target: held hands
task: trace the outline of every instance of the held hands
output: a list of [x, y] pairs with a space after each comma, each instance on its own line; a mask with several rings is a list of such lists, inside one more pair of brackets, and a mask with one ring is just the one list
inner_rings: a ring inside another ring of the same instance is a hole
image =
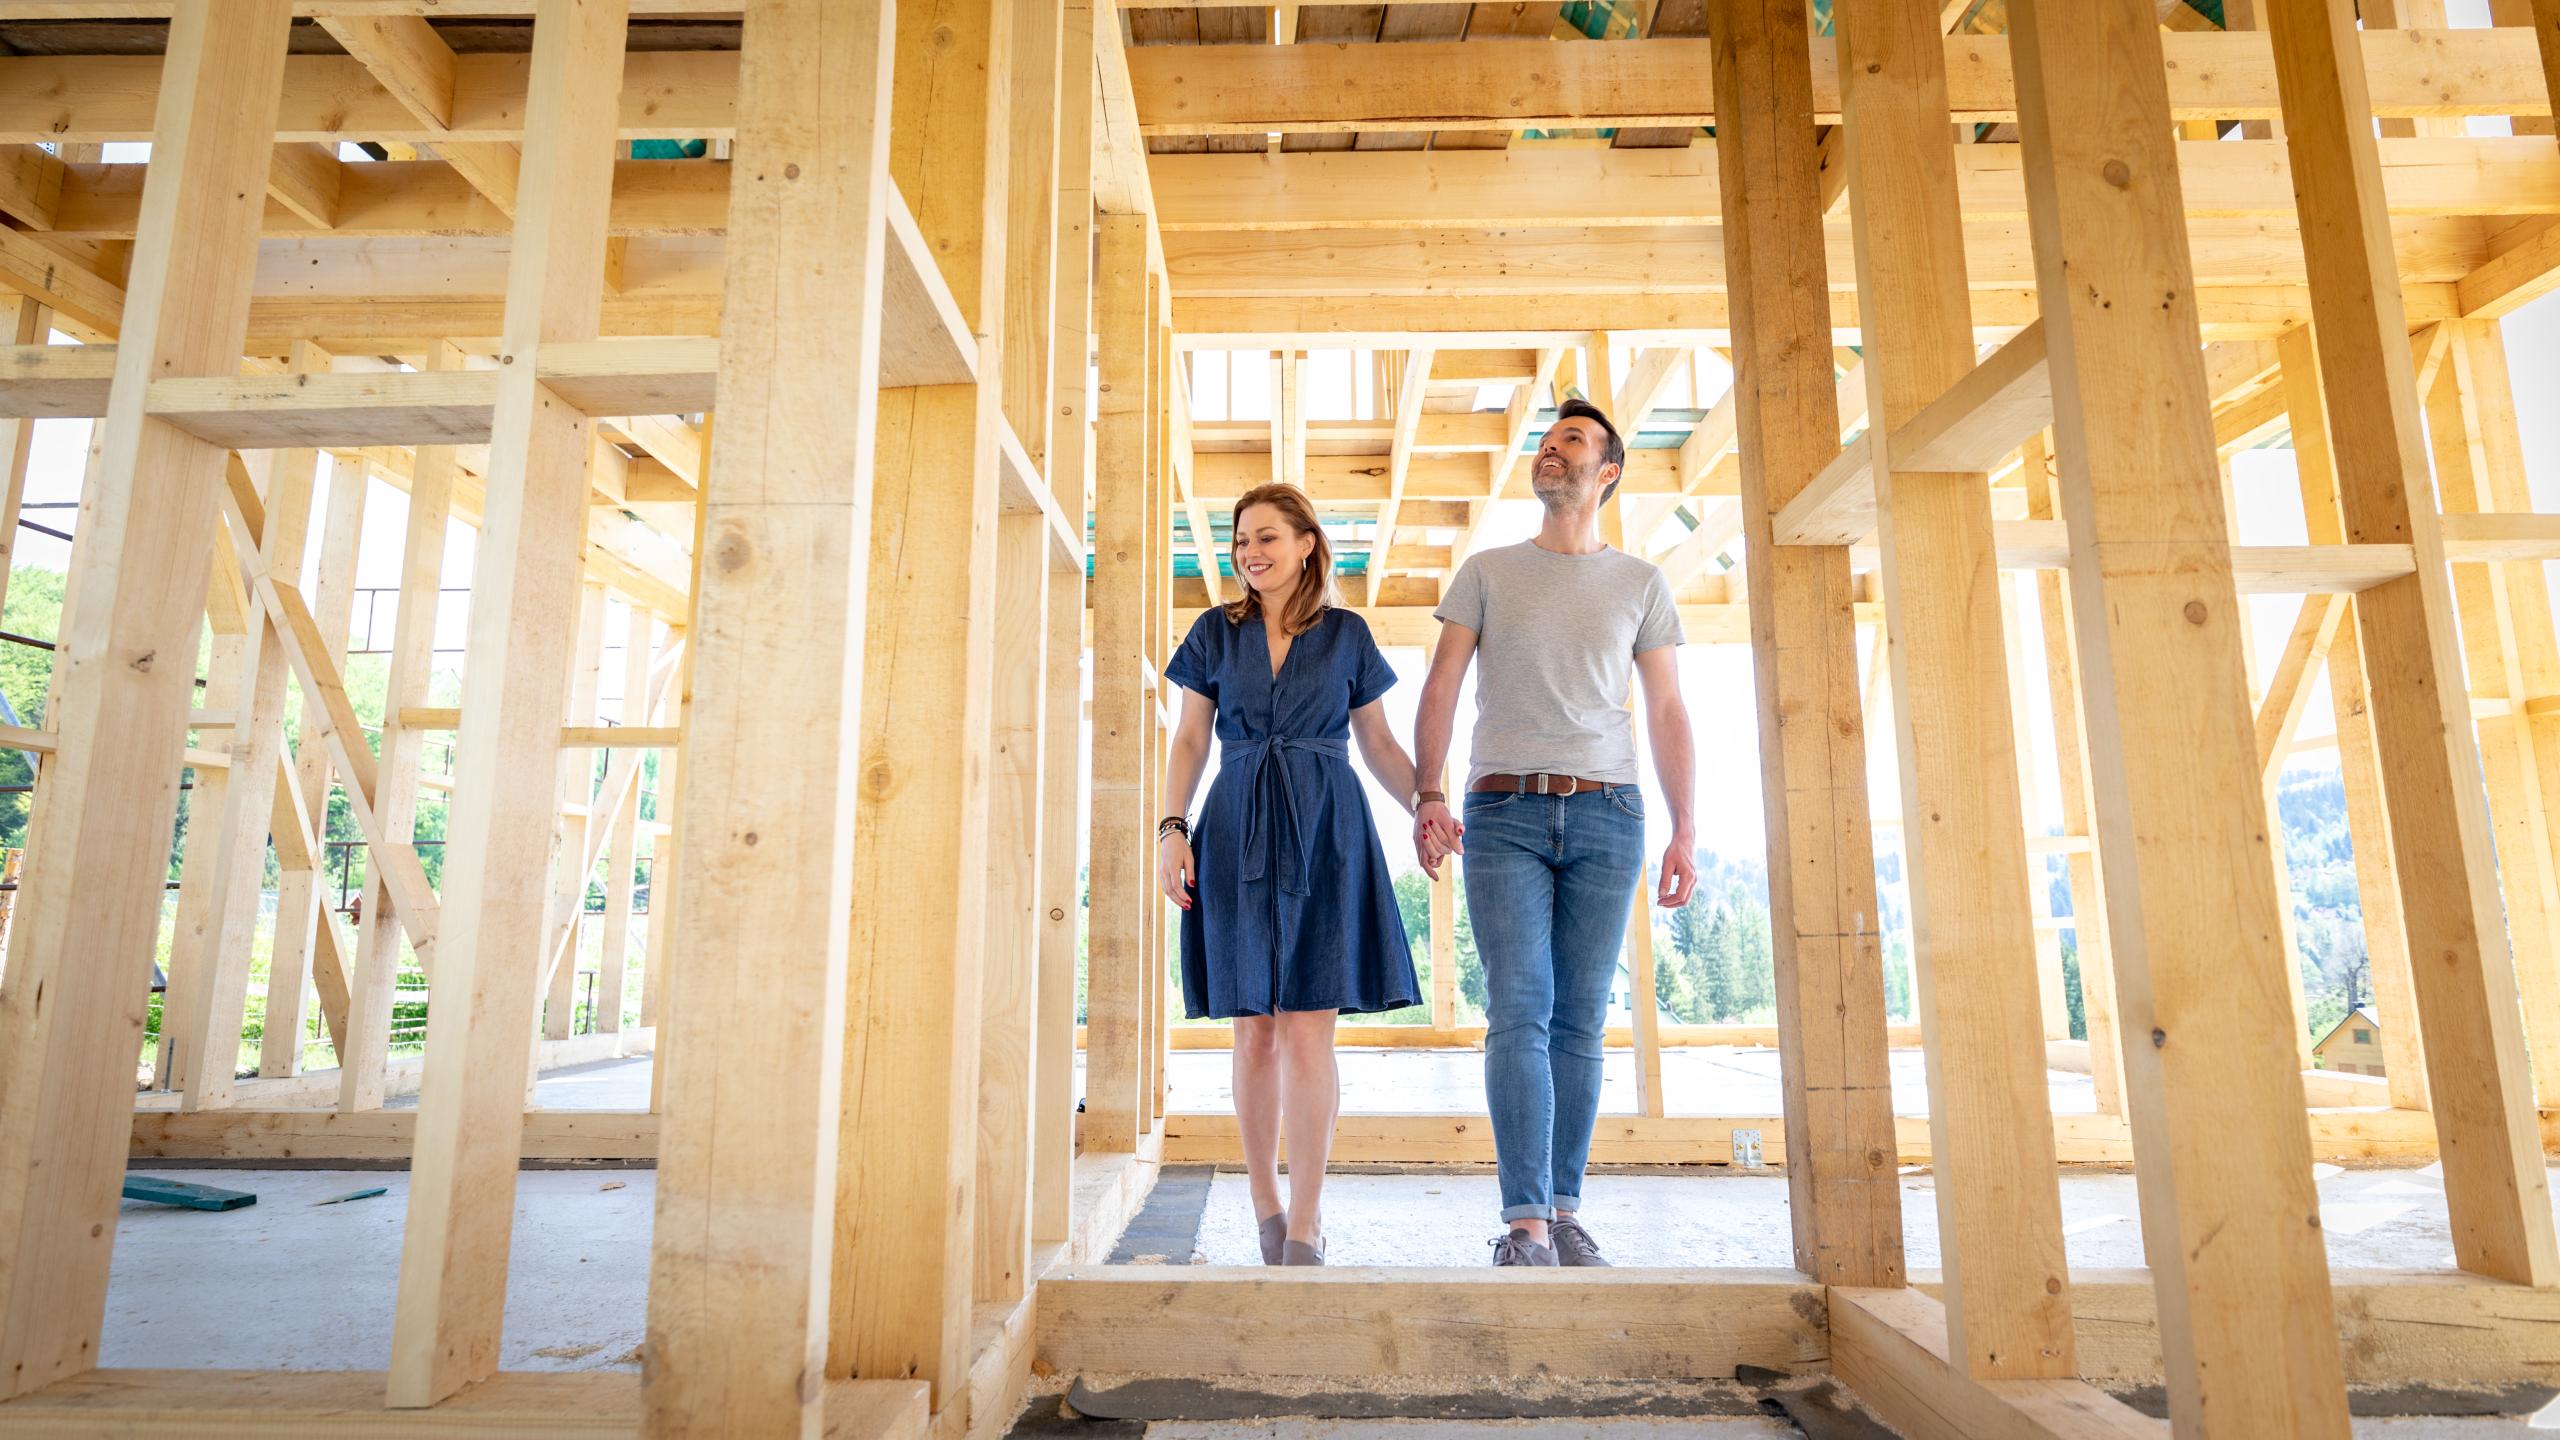
[[1177, 832], [1162, 835], [1158, 847], [1158, 865], [1159, 885], [1165, 896], [1185, 912], [1193, 907], [1189, 891], [1196, 876], [1193, 853], [1186, 837]]
[[1464, 826], [1442, 801], [1426, 801], [1415, 810], [1413, 837], [1418, 860], [1429, 877], [1435, 881], [1440, 879], [1440, 863], [1450, 855], [1462, 855]]
[[1660, 867], [1660, 883], [1655, 900], [1658, 907], [1676, 909], [1684, 907], [1690, 899], [1698, 880], [1693, 854], [1694, 836], [1684, 832], [1675, 834], [1664, 853]]

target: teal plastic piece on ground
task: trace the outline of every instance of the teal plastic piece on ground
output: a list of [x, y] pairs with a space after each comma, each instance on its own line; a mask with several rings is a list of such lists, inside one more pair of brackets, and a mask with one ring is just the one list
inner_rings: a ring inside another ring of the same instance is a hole
[[254, 1205], [257, 1199], [256, 1194], [133, 1174], [124, 1181], [122, 1189], [123, 1198], [149, 1203], [207, 1211], [227, 1211]]

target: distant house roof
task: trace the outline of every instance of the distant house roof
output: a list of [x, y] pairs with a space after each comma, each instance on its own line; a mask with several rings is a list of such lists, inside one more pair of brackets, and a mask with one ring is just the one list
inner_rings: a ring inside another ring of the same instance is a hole
[[2341, 1019], [2315, 1046], [2315, 1050], [2325, 1047], [2338, 1038], [2340, 1034], [2350, 1023], [2359, 1021], [2379, 1031], [2381, 1019], [2371, 1006], [2358, 1006]]

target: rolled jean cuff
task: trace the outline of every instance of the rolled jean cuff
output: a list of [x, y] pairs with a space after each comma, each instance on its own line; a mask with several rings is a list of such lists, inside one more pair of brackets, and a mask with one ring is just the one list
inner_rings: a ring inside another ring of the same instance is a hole
[[1530, 1218], [1553, 1221], [1556, 1209], [1553, 1205], [1526, 1204], [1507, 1207], [1502, 1212], [1500, 1218], [1505, 1221], [1511, 1221]]
[[1580, 1197], [1557, 1194], [1553, 1196], [1552, 1207], [1555, 1211], [1577, 1213], [1581, 1207]]

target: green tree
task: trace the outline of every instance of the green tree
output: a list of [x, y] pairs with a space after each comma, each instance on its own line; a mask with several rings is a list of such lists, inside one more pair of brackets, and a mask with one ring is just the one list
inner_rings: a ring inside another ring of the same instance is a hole
[[1695, 898], [1692, 903], [1672, 912], [1667, 929], [1667, 944], [1661, 947], [1657, 965], [1658, 987], [1663, 976], [1673, 977], [1663, 999], [1680, 1023], [1708, 1023], [1702, 987], [1710, 904]]
[[[0, 629], [33, 638], [50, 638], [58, 633], [65, 578], [60, 571], [22, 567], [11, 575], [5, 612], [0, 612]], [[0, 641], [0, 689], [20, 725], [41, 729], [52, 666], [52, 653], [36, 647]], [[24, 847], [29, 794], [23, 789], [0, 790], [0, 847]], [[29, 756], [15, 750], [0, 751], [0, 786], [17, 787], [32, 785], [34, 772]]]
[[1736, 974], [1735, 1017], [1741, 1019], [1752, 1019], [1758, 1012], [1774, 1009], [1775, 985], [1769, 914], [1765, 902], [1738, 883], [1728, 892], [1728, 904], [1735, 917]]
[[2066, 1004], [2069, 1020], [2069, 1035], [2074, 1039], [2088, 1039], [2085, 1010], [2084, 981], [2074, 932], [2065, 931], [2061, 941], [2061, 962]]
[[1699, 999], [1701, 1007], [1710, 1022], [1731, 1020], [1740, 1013], [1740, 955], [1736, 921], [1730, 907], [1719, 904], [1707, 926], [1703, 952], [1702, 977]]

